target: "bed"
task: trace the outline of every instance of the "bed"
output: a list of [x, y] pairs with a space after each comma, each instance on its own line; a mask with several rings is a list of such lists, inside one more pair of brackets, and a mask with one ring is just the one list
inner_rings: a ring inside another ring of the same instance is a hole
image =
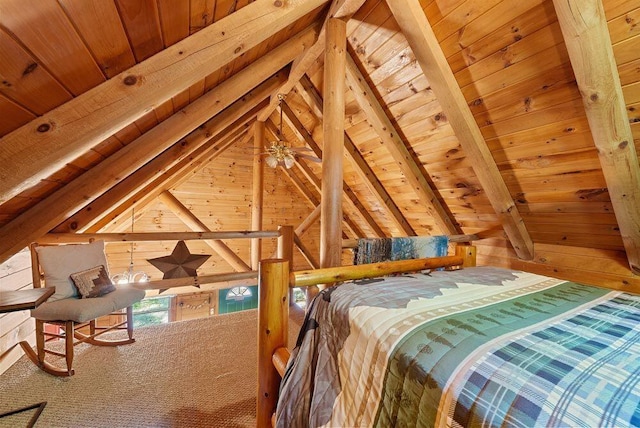
[[[261, 270], [261, 296], [259, 344], [258, 426], [322, 426], [640, 426], [640, 296], [578, 284], [533, 274], [489, 267], [471, 267], [450, 271], [434, 270], [439, 266], [455, 267], [463, 264], [463, 257], [446, 257], [289, 273], [287, 261], [264, 261]], [[286, 327], [287, 287], [356, 279], [324, 290], [313, 301], [290, 359], [281, 329]], [[397, 271], [410, 272], [402, 275], [371, 278]]]

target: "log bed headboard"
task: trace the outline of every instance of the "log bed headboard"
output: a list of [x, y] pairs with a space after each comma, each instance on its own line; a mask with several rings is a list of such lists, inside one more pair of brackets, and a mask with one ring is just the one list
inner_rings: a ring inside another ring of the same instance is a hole
[[333, 283], [341, 281], [370, 278], [392, 274], [440, 268], [457, 268], [475, 266], [475, 246], [457, 245], [455, 256], [450, 256], [376, 263], [364, 265], [348, 266], [291, 272], [289, 259], [268, 259], [261, 261], [259, 272], [259, 294], [258, 362], [257, 415], [257, 427], [272, 427], [278, 397], [279, 384], [290, 355], [287, 345], [289, 312], [289, 297], [291, 288]]

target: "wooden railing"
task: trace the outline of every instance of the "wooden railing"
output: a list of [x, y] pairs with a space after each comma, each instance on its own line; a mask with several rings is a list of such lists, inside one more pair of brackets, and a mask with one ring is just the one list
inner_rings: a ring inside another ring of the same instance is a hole
[[[293, 252], [293, 228], [289, 226], [280, 226], [276, 231], [231, 231], [209, 232], [162, 232], [140, 233], [50, 233], [45, 235], [38, 240], [38, 244], [49, 245], [92, 242], [98, 240], [102, 240], [106, 242], [141, 242], [158, 241], [244, 239], [278, 238], [277, 256], [291, 261]], [[241, 272], [230, 272], [181, 278], [156, 280], [152, 281], [135, 283], [134, 287], [146, 290], [165, 289], [176, 287], [221, 283], [220, 288], [228, 288], [227, 282], [258, 278], [258, 271], [249, 270]], [[218, 288], [214, 286], [210, 288]]]
[[279, 385], [290, 356], [287, 345], [289, 312], [289, 288], [312, 286], [318, 284], [327, 284], [343, 281], [376, 277], [393, 273], [413, 272], [427, 269], [464, 267], [475, 266], [475, 247], [458, 245], [456, 249], [456, 256], [450, 256], [359, 265], [290, 272], [290, 260], [274, 259], [263, 260], [260, 264], [259, 281], [258, 373], [257, 427], [270, 427], [273, 423], [273, 416], [277, 403]]

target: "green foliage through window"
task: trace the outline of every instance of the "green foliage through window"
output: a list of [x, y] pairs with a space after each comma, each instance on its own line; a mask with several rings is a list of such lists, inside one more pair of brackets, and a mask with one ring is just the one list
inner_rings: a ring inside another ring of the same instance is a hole
[[169, 313], [171, 302], [171, 296], [167, 295], [168, 296], [162, 296], [146, 298], [138, 302], [133, 305], [134, 323], [134, 328], [165, 323], [169, 323]]

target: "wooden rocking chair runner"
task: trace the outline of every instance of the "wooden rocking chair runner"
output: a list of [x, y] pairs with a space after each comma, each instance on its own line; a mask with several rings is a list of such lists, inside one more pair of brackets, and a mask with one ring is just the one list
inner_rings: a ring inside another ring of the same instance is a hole
[[[143, 299], [145, 295], [145, 291], [127, 286], [120, 286], [114, 289], [108, 278], [106, 256], [104, 250], [104, 242], [98, 241], [90, 244], [43, 246], [31, 244], [32, 267], [34, 287], [56, 287], [56, 291], [47, 301], [31, 311], [36, 323], [36, 353], [29, 347], [23, 347], [28, 357], [45, 372], [58, 376], [70, 376], [74, 374], [73, 366], [74, 346], [81, 343], [88, 343], [103, 346], [115, 346], [133, 343], [133, 327], [132, 304]], [[107, 340], [97, 337], [109, 331], [127, 329], [128, 338], [119, 340]], [[117, 315], [119, 320], [126, 319], [108, 327], [98, 327], [95, 319], [108, 315]], [[55, 351], [46, 347], [48, 341], [56, 338], [65, 340], [64, 352]], [[65, 358], [66, 368], [60, 368], [45, 360], [47, 353]], [[45, 324], [57, 325], [63, 330], [64, 334], [46, 331]], [[72, 277], [79, 282], [82, 294], [81, 297]], [[111, 292], [100, 295], [101, 287]], [[82, 286], [86, 283], [90, 284], [86, 289]]]

